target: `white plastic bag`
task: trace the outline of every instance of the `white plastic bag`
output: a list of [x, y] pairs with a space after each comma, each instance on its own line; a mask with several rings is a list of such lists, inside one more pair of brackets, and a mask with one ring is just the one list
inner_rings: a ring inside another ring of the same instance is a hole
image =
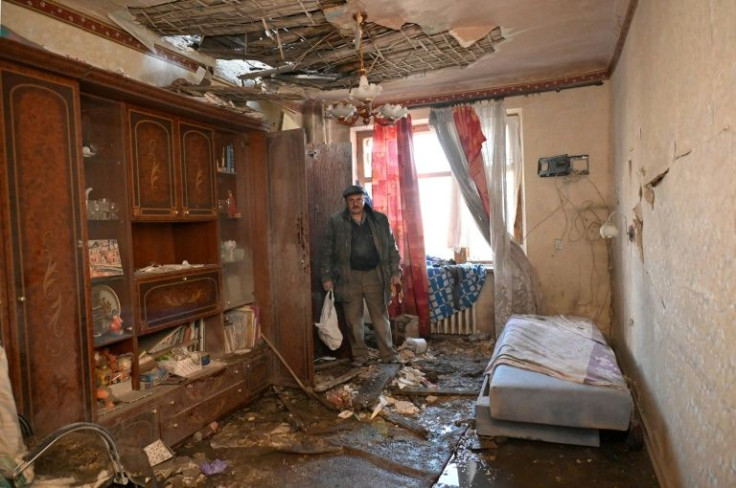
[[[6, 354], [4, 349], [0, 346], [0, 476], [0, 480], [10, 477], [14, 468], [23, 463], [23, 456], [28, 452], [23, 440], [9, 377], [9, 372]], [[29, 466], [14, 482], [15, 487], [24, 487], [30, 485], [34, 479], [33, 466]]]
[[328, 291], [324, 301], [320, 319], [315, 325], [318, 329], [318, 334], [321, 340], [332, 350], [338, 349], [342, 343], [343, 336], [339, 328], [338, 320], [336, 310], [334, 304], [334, 295], [332, 291]]

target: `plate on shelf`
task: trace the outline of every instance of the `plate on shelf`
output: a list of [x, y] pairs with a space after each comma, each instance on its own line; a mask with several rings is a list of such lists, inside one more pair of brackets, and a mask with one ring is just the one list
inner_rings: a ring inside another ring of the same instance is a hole
[[98, 338], [110, 330], [113, 318], [121, 313], [121, 306], [118, 296], [112, 288], [106, 285], [93, 285], [91, 290], [92, 300], [93, 330], [93, 335]]

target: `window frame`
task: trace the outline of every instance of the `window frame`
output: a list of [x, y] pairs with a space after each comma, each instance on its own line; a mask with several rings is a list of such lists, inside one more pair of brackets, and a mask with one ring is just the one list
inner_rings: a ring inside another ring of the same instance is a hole
[[[372, 186], [372, 171], [370, 176], [365, 176], [365, 159], [364, 148], [365, 140], [373, 137], [373, 129], [371, 125], [354, 131], [356, 151], [353, 169], [356, 183], [365, 187]], [[522, 163], [520, 169], [521, 174], [516, 177], [521, 179], [518, 193], [513, 235], [518, 242], [522, 242], [521, 236], [523, 235], [525, 206], [524, 201], [523, 166], [523, 138], [521, 122], [521, 113], [517, 110], [507, 111], [507, 116], [519, 117], [519, 136], [522, 142]], [[493, 260], [468, 260], [467, 257], [470, 253], [469, 248], [463, 247], [454, 250], [454, 258], [457, 263], [468, 262], [493, 266]], [[452, 177], [452, 172], [449, 170], [440, 172], [418, 173], [417, 177], [421, 179], [437, 177]], [[413, 133], [431, 132], [432, 130], [428, 123], [422, 122], [413, 126]]]

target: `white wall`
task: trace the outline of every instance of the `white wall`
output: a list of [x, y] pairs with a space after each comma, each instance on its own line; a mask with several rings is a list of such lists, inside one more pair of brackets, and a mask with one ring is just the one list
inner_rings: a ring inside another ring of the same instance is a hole
[[[121, 74], [135, 80], [159, 87], [168, 87], [174, 80], [182, 79], [198, 85], [204, 73], [192, 71], [148, 53], [143, 53], [84, 30], [29, 9], [0, 0], [2, 4], [2, 15], [0, 22], [16, 34], [54, 53], [82, 61], [98, 68]], [[268, 102], [252, 103], [275, 131], [283, 111], [277, 106]], [[299, 122], [301, 117], [293, 114], [286, 114], [282, 125], [290, 127]]]
[[86, 62], [94, 66], [125, 75], [137, 80], [157, 86], [166, 86], [179, 77], [192, 82], [200, 82], [194, 72], [170, 63], [151, 55], [144, 54], [97, 35], [58, 21], [50, 17], [8, 2], [3, 2], [2, 23], [17, 34], [53, 52]]
[[[543, 299], [543, 314], [574, 314], [594, 319], [604, 333], [609, 334], [610, 316], [610, 284], [607, 243], [599, 237], [598, 230], [609, 214], [612, 203], [611, 191], [612, 168], [610, 160], [610, 132], [609, 85], [595, 86], [506, 99], [506, 109], [521, 109], [524, 162], [524, 186], [526, 206], [526, 248], [528, 257], [539, 277]], [[589, 154], [590, 175], [577, 177], [539, 177], [537, 171], [539, 158], [563, 154], [576, 155]]]
[[[736, 288], [736, 181], [734, 169], [736, 146], [736, 3], [731, 0], [641, 0], [619, 64], [612, 78], [611, 108], [616, 194], [620, 208], [630, 224], [636, 212], [643, 223], [638, 244], [619, 237], [614, 244], [615, 336], [640, 396], [639, 403], [648, 435], [650, 449], [662, 486], [711, 487], [736, 487]], [[654, 188], [646, 188], [652, 179], [668, 171]]]

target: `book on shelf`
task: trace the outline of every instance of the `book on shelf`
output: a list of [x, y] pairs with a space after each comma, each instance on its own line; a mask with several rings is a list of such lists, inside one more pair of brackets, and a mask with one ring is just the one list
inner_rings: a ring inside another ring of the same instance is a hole
[[257, 343], [260, 337], [260, 326], [258, 318], [257, 307], [248, 305], [230, 311], [225, 314], [225, 346], [226, 352], [233, 352], [253, 349]]
[[88, 249], [90, 272], [90, 278], [116, 276], [123, 275], [123, 271], [120, 253], [118, 243], [116, 239], [99, 239], [97, 240], [88, 240]]
[[147, 352], [154, 357], [158, 353], [165, 353], [176, 347], [185, 347], [191, 351], [204, 351], [204, 339], [205, 323], [203, 319], [199, 319], [188, 324], [184, 324], [165, 331], [149, 335], [139, 338], [139, 350]]

